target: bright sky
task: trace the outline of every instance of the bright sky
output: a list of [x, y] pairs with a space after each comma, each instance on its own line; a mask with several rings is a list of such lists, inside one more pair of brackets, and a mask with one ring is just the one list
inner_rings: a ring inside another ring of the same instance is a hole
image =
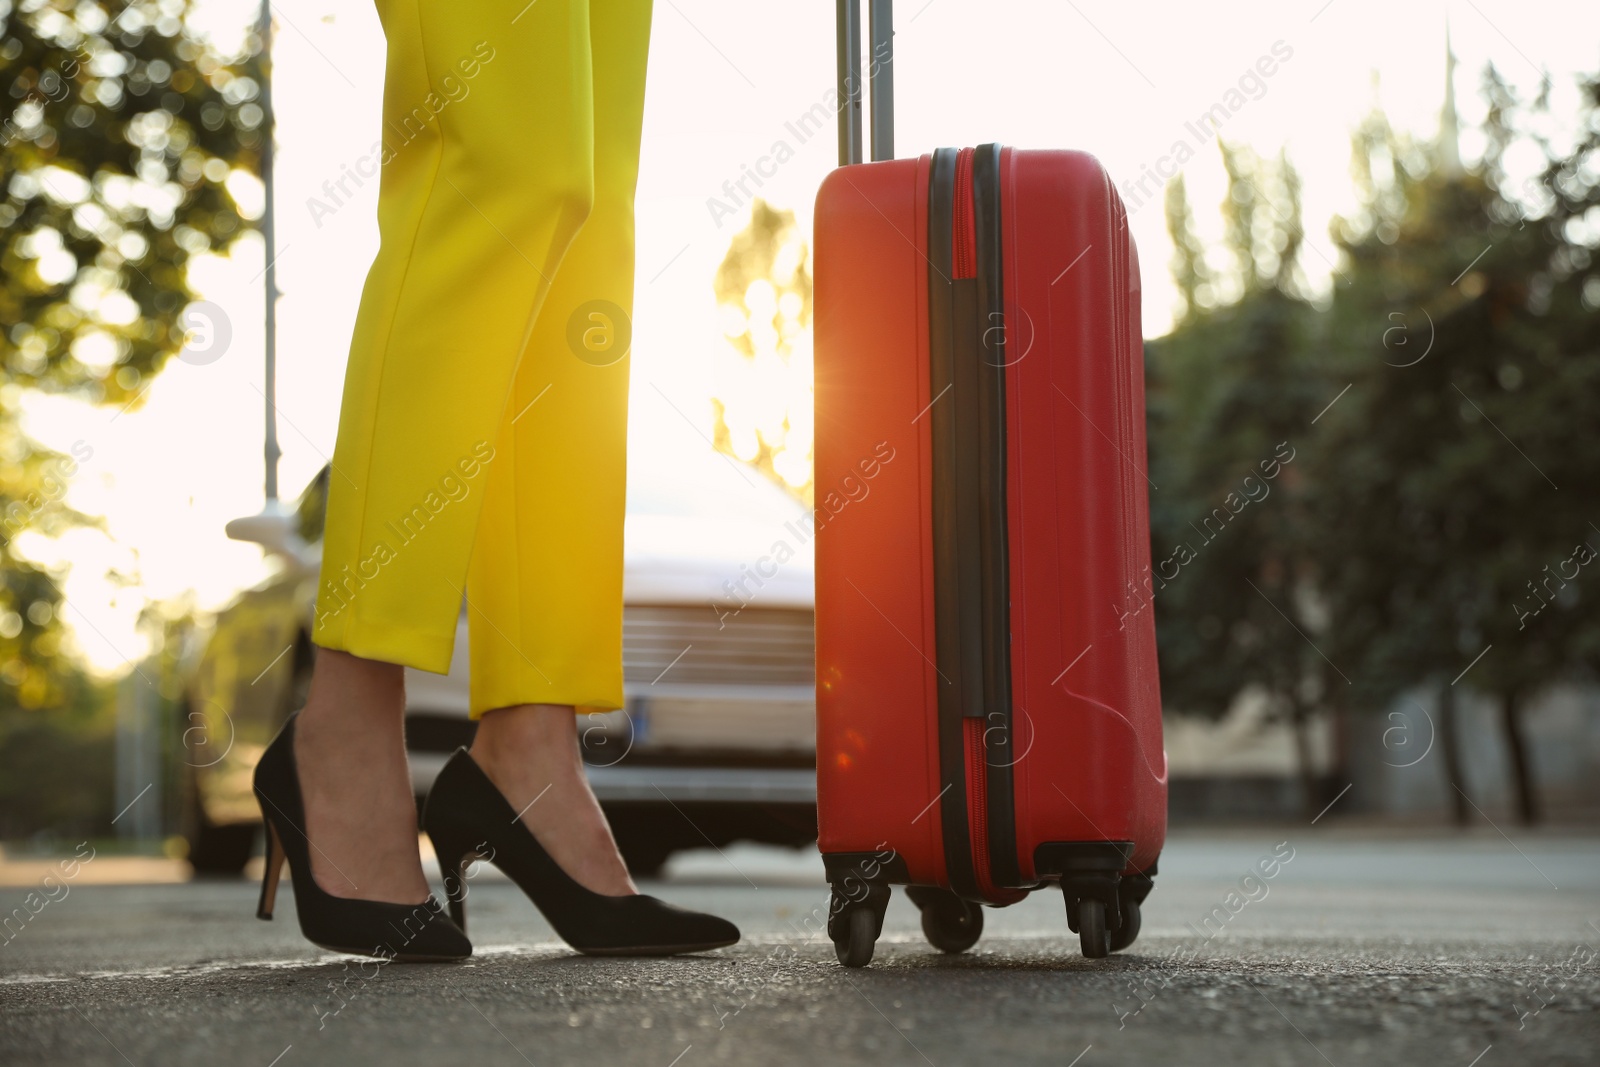
[[[1432, 137], [1443, 93], [1445, 11], [1450, 10], [1463, 127], [1482, 117], [1477, 76], [1488, 60], [1529, 96], [1543, 67], [1555, 75], [1557, 114], [1571, 113], [1573, 72], [1600, 67], [1600, 4], [1519, 0], [1347, 0], [1117, 3], [1110, 0], [909, 0], [896, 10], [897, 154], [994, 141], [1025, 147], [1075, 147], [1095, 152], [1118, 182], [1137, 179], [1179, 140], [1196, 141], [1184, 125], [1206, 111], [1277, 45], [1276, 71], [1224, 127], [1224, 135], [1272, 155], [1284, 144], [1305, 176], [1306, 273], [1324, 289], [1330, 276], [1327, 220], [1349, 206], [1349, 133], [1377, 97], [1398, 127]], [[708, 401], [730, 364], [710, 283], [742, 216], [715, 221], [706, 202], [783, 139], [795, 153], [759, 191], [770, 203], [794, 210], [808, 233], [815, 188], [836, 161], [832, 129], [800, 144], [784, 125], [816, 105], [834, 84], [833, 5], [752, 3], [747, 0], [667, 0], [654, 17], [638, 215], [638, 292], [633, 339], [633, 434], [693, 447], [713, 421]], [[262, 504], [262, 245], [253, 239], [194, 275], [202, 295], [226, 309], [234, 338], [225, 356], [203, 367], [173, 361], [136, 410], [122, 413], [60, 401], [30, 403], [29, 430], [63, 451], [80, 440], [94, 449], [68, 491], [71, 505], [107, 518], [109, 536], [82, 530], [59, 543], [23, 542], [41, 560], [71, 560], [68, 619], [91, 663], [109, 670], [146, 650], [133, 621], [144, 602], [195, 590], [202, 605], [216, 605], [265, 573], [258, 549], [224, 540], [223, 523]], [[374, 8], [361, 0], [281, 0], [277, 12], [275, 101], [278, 126], [279, 427], [283, 493], [292, 498], [332, 451], [346, 351], [365, 270], [376, 248], [375, 182], [334, 213], [314, 220], [306, 202], [378, 138], [384, 42]], [[1143, 254], [1146, 336], [1167, 331], [1175, 298], [1166, 266], [1170, 253], [1158, 194], [1132, 213], [1132, 229]], [[1214, 145], [1207, 144], [1183, 169], [1203, 236], [1220, 237], [1223, 175]], [[219, 34], [253, 16], [252, 0], [201, 0]], [[1469, 162], [1478, 144], [1463, 140]]]

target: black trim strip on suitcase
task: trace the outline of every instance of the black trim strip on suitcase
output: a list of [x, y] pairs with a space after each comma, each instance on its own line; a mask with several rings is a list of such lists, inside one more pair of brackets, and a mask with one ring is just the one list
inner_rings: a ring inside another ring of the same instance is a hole
[[1014, 726], [1010, 647], [1006, 365], [1001, 206], [1001, 145], [988, 143], [975, 149], [972, 162], [978, 318], [974, 324], [977, 425], [976, 450], [981, 469], [975, 506], [980, 528], [977, 564], [982, 576], [979, 605], [983, 690], [988, 859], [992, 881], [1001, 886], [1016, 886], [1021, 882], [1016, 843], [1014, 788]]
[[[932, 511], [934, 566], [935, 657], [938, 676], [937, 729], [941, 791], [938, 797], [946, 871], [952, 890], [964, 897], [981, 899], [975, 876], [967, 814], [964, 723], [967, 715], [980, 713], [981, 689], [981, 660], [968, 665], [965, 650], [977, 651], [977, 642], [967, 640], [963, 569], [962, 527], [976, 522], [961, 487], [963, 468], [974, 466], [971, 448], [965, 449], [967, 462], [962, 464], [962, 419], [959, 398], [971, 395], [971, 361], [956, 359], [956, 316], [963, 289], [968, 302], [975, 300], [975, 279], [954, 280], [952, 234], [957, 150], [937, 149], [931, 156], [928, 194], [928, 275], [930, 395], [935, 398], [929, 409], [932, 456]], [[947, 390], [953, 395], [947, 403], [938, 402]]]

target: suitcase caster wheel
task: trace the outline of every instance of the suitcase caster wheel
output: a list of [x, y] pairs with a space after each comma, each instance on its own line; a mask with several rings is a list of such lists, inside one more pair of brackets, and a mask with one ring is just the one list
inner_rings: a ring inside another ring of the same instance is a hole
[[1106, 927], [1105, 906], [1101, 900], [1083, 897], [1078, 904], [1078, 924], [1082, 953], [1086, 958], [1097, 959], [1106, 957], [1110, 951], [1110, 935]]
[[930, 944], [946, 953], [957, 954], [967, 951], [979, 940], [983, 927], [983, 914], [980, 906], [952, 894], [941, 894], [938, 898], [920, 907], [922, 928]]
[[839, 962], [846, 967], [864, 967], [872, 960], [876, 936], [876, 917], [869, 907], [853, 907], [844, 915], [845, 939], [835, 941], [836, 954]]
[[1110, 950], [1114, 952], [1128, 948], [1135, 940], [1140, 930], [1141, 924], [1140, 904], [1130, 898], [1124, 897], [1120, 902], [1122, 925], [1110, 935]]

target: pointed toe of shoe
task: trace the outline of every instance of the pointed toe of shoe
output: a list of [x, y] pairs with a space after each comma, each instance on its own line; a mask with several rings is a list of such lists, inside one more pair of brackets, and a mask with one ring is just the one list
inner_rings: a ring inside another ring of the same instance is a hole
[[[462, 884], [470, 857], [485, 856], [509, 876], [542, 913], [560, 938], [580, 953], [601, 956], [659, 956], [704, 951], [737, 943], [741, 933], [733, 924], [715, 916], [683, 909], [647, 895], [603, 895], [574, 881], [536, 839], [516, 811], [465, 748], [457, 750], [435, 780], [424, 812], [424, 825], [432, 838], [446, 886]], [[451, 898], [452, 912], [465, 921], [465, 894]]]
[[689, 913], [698, 919], [699, 935], [698, 940], [706, 943], [708, 947], [723, 947], [733, 945], [741, 939], [741, 932], [735, 924], [725, 919], [707, 914]]
[[471, 957], [472, 945], [466, 934], [446, 914], [435, 898], [431, 897], [421, 908], [412, 910], [413, 918], [427, 912], [418, 927], [406, 927], [402, 945], [398, 945], [394, 960], [408, 962], [454, 961]]
[[734, 924], [720, 917], [681, 908], [648, 895], [608, 898], [614, 904], [613, 921], [608, 923], [604, 938], [578, 944], [571, 936], [566, 939], [579, 951], [589, 955], [663, 956], [704, 951], [729, 946], [739, 941], [741, 934]]
[[440, 909], [436, 901], [430, 900], [434, 914], [427, 926], [407, 947], [406, 958], [415, 961], [449, 961], [465, 959], [472, 955], [472, 945], [466, 934]]
[[302, 922], [302, 930], [310, 941], [328, 950], [366, 955], [392, 962], [443, 962], [464, 959], [472, 955], [472, 946], [465, 933], [448, 916], [432, 896], [415, 906], [387, 903], [334, 899], [340, 902], [338, 913]]

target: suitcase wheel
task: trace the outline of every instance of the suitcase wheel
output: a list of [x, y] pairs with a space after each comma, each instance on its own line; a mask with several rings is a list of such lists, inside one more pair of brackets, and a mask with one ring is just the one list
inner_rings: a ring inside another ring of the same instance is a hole
[[840, 937], [835, 939], [836, 954], [839, 962], [847, 967], [864, 967], [870, 962], [873, 956], [878, 928], [878, 920], [872, 909], [861, 905], [848, 907], [842, 917]]
[[1083, 954], [1086, 958], [1097, 959], [1106, 957], [1111, 950], [1111, 935], [1107, 928], [1104, 902], [1094, 898], [1085, 897], [1078, 900], [1077, 924]]
[[929, 942], [935, 947], [946, 953], [957, 954], [967, 951], [979, 940], [983, 927], [983, 914], [980, 906], [949, 892], [937, 891], [920, 895], [916, 901], [920, 907], [922, 928]]
[[1110, 950], [1116, 952], [1127, 948], [1135, 941], [1141, 926], [1140, 902], [1124, 896], [1120, 903], [1122, 922], [1121, 926], [1110, 934]]

